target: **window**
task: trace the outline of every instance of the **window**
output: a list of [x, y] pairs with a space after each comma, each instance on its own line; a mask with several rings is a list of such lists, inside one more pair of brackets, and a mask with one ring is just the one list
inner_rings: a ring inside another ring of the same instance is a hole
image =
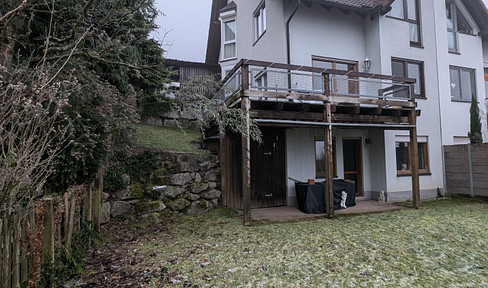
[[[396, 58], [392, 58], [392, 75], [396, 76], [416, 79], [416, 82], [414, 86], [414, 93], [416, 98], [425, 98], [424, 85], [424, 79], [423, 62], [419, 61], [404, 59]], [[404, 96], [405, 93], [400, 92], [401, 96]]]
[[[332, 94], [351, 95], [358, 94], [359, 92], [358, 82], [356, 77], [352, 77], [335, 75], [331, 75], [332, 79], [331, 80], [330, 88]], [[356, 61], [341, 60], [337, 59], [325, 58], [317, 56], [312, 56], [312, 66], [315, 67], [327, 69], [333, 69], [358, 72], [358, 65]], [[324, 80], [321, 74], [317, 73], [313, 73], [313, 90], [323, 92], [324, 90]]]
[[[315, 160], [316, 174], [315, 178], [318, 179], [324, 178], [326, 177], [325, 164], [324, 138], [322, 137], [316, 137], [315, 140]], [[336, 153], [336, 142], [334, 137], [333, 139], [333, 144], [332, 142], [333, 148], [333, 171], [334, 177], [337, 177]]]
[[448, 48], [449, 52], [455, 52], [455, 53], [459, 52], [458, 37], [458, 33], [469, 34], [473, 35], [473, 29], [465, 17], [454, 2], [446, 2], [446, 16], [448, 39]]
[[[411, 154], [410, 143], [405, 141], [400, 140], [396, 142], [396, 153], [397, 171], [397, 175], [411, 175]], [[427, 142], [418, 142], [418, 154], [419, 170], [419, 174], [426, 174], [430, 173], [428, 161], [428, 149]], [[425, 137], [419, 137], [425, 139]], [[419, 138], [418, 141], [422, 141]]]
[[450, 80], [451, 96], [451, 100], [459, 101], [463, 101], [470, 102], [472, 97], [476, 97], [475, 74], [475, 70], [461, 67], [450, 66]]
[[231, 59], [236, 57], [236, 23], [235, 19], [230, 21], [224, 22], [224, 42], [223, 40], [224, 53], [223, 60]]
[[266, 13], [265, 2], [263, 1], [259, 6], [255, 12], [254, 15], [254, 21], [255, 41], [257, 41], [261, 37], [266, 30]]
[[409, 22], [410, 45], [420, 46], [421, 44], [420, 29], [419, 10], [419, 0], [395, 0], [391, 5], [391, 10], [388, 15], [395, 18], [403, 19]]

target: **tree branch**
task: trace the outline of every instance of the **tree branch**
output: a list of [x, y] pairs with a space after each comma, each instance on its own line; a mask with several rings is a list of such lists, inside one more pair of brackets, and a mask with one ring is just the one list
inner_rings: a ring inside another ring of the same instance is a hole
[[7, 18], [11, 15], [17, 12], [25, 7], [27, 3], [27, 0], [23, 0], [21, 4], [16, 8], [8, 12], [4, 15], [0, 17], [0, 22], [4, 21]]

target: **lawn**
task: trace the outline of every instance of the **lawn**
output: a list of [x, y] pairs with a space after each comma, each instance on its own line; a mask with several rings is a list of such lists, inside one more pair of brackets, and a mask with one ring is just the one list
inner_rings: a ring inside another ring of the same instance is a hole
[[195, 143], [201, 141], [201, 136], [200, 132], [191, 130], [174, 129], [144, 124], [140, 124], [137, 135], [136, 144], [143, 147], [159, 149], [168, 151], [192, 153], [195, 154], [199, 154], [203, 152], [195, 147]]
[[[176, 218], [170, 223], [154, 225], [149, 227], [117, 224], [117, 232], [106, 226], [107, 243], [87, 260], [86, 274], [77, 283], [93, 283], [111, 286], [124, 285], [135, 287], [397, 287], [488, 287], [488, 204], [484, 202], [463, 200], [444, 200], [422, 203], [420, 210], [410, 209], [388, 213], [341, 217], [289, 223], [257, 224], [244, 228], [240, 219], [232, 210], [220, 209], [195, 217], [185, 216]], [[164, 266], [168, 269], [170, 282], [162, 281], [160, 272]]]

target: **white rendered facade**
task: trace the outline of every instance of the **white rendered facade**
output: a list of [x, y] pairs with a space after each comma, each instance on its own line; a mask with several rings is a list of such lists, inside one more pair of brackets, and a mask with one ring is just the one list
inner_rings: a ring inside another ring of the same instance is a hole
[[[483, 139], [488, 142], [486, 111], [487, 106], [484, 67], [488, 67], [488, 42], [483, 42], [479, 25], [471, 15], [462, 0], [453, 1], [472, 28], [472, 35], [457, 33], [457, 52], [449, 52], [446, 16], [446, 0], [418, 0], [419, 43], [412, 45], [410, 39], [411, 22], [393, 16], [391, 11], [383, 15], [377, 13], [373, 16], [362, 17], [355, 13], [345, 13], [336, 8], [326, 9], [317, 1], [249, 0], [233, 0], [238, 8], [221, 14], [221, 21], [236, 19], [236, 58], [223, 60], [222, 47], [220, 56], [223, 75], [233, 67], [239, 59], [250, 59], [284, 63], [290, 64], [312, 66], [312, 56], [355, 62], [359, 71], [363, 71], [363, 61], [367, 58], [372, 62], [368, 72], [392, 75], [392, 59], [411, 61], [423, 66], [423, 98], [416, 99], [421, 115], [417, 120], [418, 143], [426, 143], [428, 172], [420, 175], [421, 198], [435, 197], [437, 188], [444, 189], [443, 146], [466, 142], [470, 124], [469, 101], [458, 101], [451, 99], [451, 89], [450, 68], [459, 67], [473, 72], [475, 83], [474, 90], [478, 100], [483, 126]], [[373, 197], [383, 190], [388, 194], [388, 201], [406, 200], [411, 197], [411, 177], [398, 174], [396, 148], [397, 142], [408, 142], [408, 132], [368, 130], [336, 130], [332, 133], [336, 139], [337, 171], [338, 178], [343, 178], [342, 139], [360, 139], [362, 147], [363, 185], [365, 199]], [[323, 129], [293, 128], [286, 131], [287, 157], [287, 176], [299, 179], [306, 179], [315, 174], [314, 139], [323, 135]], [[258, 8], [266, 7], [266, 31], [256, 40], [254, 16]], [[293, 181], [288, 180], [288, 205], [295, 203]], [[289, 21], [289, 41], [287, 37], [287, 21]], [[287, 42], [290, 48], [288, 56]]]

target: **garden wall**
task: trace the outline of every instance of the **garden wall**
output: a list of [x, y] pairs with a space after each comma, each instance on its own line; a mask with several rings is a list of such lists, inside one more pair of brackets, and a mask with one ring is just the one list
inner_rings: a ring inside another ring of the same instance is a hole
[[144, 151], [118, 158], [118, 162], [109, 167], [105, 176], [103, 199], [101, 206], [101, 223], [106, 223], [112, 218], [132, 220], [138, 219], [156, 222], [164, 218], [174, 217], [180, 214], [196, 215], [211, 210], [219, 204], [221, 195], [218, 157], [209, 153], [199, 155], [156, 151]]
[[445, 173], [447, 189], [447, 193], [452, 194], [463, 194], [467, 195], [488, 197], [488, 143], [482, 144], [473, 144], [446, 146], [444, 147], [445, 161]]

